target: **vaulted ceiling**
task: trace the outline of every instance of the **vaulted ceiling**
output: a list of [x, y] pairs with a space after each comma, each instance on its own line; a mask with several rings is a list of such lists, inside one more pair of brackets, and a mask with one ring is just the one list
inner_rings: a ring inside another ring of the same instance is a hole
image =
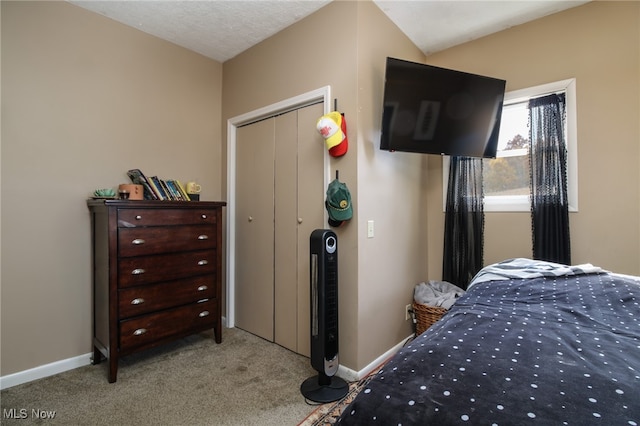
[[[202, 0], [67, 0], [76, 5], [199, 53], [220, 62], [226, 61], [283, 29], [320, 9], [333, 0]], [[586, 3], [588, 1], [545, 0], [372, 0], [424, 53], [428, 54], [551, 14]]]

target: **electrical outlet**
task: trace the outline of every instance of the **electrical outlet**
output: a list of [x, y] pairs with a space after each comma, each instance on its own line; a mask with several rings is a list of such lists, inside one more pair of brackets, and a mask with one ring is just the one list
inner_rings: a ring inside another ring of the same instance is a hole
[[405, 320], [410, 320], [411, 318], [411, 314], [412, 306], [411, 304], [407, 304], [405, 307]]

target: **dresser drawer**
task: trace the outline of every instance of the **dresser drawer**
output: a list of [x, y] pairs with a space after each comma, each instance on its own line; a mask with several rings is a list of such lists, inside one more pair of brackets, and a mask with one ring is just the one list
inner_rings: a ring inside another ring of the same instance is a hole
[[121, 208], [118, 211], [118, 227], [128, 227], [150, 226], [203, 224], [216, 225], [216, 220], [215, 211], [210, 209], [180, 209], [176, 208], [148, 209], [141, 208], [137, 209]]
[[215, 284], [215, 277], [212, 275], [204, 275], [191, 278], [151, 285], [121, 289], [118, 292], [119, 319], [123, 319], [136, 316], [151, 312], [188, 304], [204, 299], [216, 299]]
[[120, 321], [120, 348], [122, 352], [126, 352], [139, 346], [143, 346], [152, 342], [188, 332], [199, 327], [213, 327], [217, 320], [218, 314], [215, 301], [209, 300], [208, 301], [150, 314], [132, 319]]
[[185, 226], [163, 227], [128, 228], [121, 228], [118, 232], [118, 242], [119, 256], [126, 257], [182, 251], [199, 250], [214, 248], [216, 245], [216, 228], [211, 226], [191, 225]]
[[155, 283], [200, 275], [216, 273], [217, 267], [217, 249], [207, 250], [125, 258], [118, 259], [118, 288], [128, 287]]

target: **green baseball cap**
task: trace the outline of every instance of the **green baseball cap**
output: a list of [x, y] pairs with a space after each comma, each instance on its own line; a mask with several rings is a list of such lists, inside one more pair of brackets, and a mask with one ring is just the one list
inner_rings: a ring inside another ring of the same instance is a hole
[[329, 223], [339, 223], [351, 219], [353, 215], [351, 196], [346, 184], [335, 178], [328, 186], [326, 194], [327, 196], [325, 204], [328, 212], [329, 219]]

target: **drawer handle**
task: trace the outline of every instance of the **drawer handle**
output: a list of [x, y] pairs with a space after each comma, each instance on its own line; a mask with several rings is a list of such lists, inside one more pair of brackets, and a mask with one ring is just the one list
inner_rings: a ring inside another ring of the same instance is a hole
[[202, 285], [198, 287], [197, 290], [200, 291], [204, 291], [208, 289], [208, 286], [206, 285]]
[[135, 220], [142, 220], [142, 216], [140, 215], [136, 215], [135, 218]]
[[201, 217], [203, 219], [207, 219], [207, 215], [206, 214], [202, 214]]
[[200, 266], [207, 265], [208, 263], [208, 261], [206, 260], [201, 260], [196, 263]]
[[147, 331], [147, 329], [143, 328], [139, 328], [141, 329], [136, 329], [133, 333], [134, 336], [139, 336], [145, 334]]
[[208, 310], [207, 312], [206, 310], [199, 313], [199, 317], [205, 317], [209, 315], [210, 314]]
[[208, 239], [208, 235], [202, 234], [204, 235], [199, 235], [198, 238], [198, 240], [206, 240]]
[[146, 301], [142, 298], [136, 298], [131, 301], [132, 306], [133, 305], [139, 305], [145, 302]]
[[132, 242], [133, 245], [141, 245], [145, 243], [145, 240], [143, 239], [134, 239]]
[[144, 274], [146, 272], [145, 269], [139, 268], [132, 270], [131, 274], [133, 275], [137, 275]]
[[204, 299], [201, 299], [196, 302], [196, 303], [200, 304], [198, 303], [204, 303], [210, 300], [207, 298]]

